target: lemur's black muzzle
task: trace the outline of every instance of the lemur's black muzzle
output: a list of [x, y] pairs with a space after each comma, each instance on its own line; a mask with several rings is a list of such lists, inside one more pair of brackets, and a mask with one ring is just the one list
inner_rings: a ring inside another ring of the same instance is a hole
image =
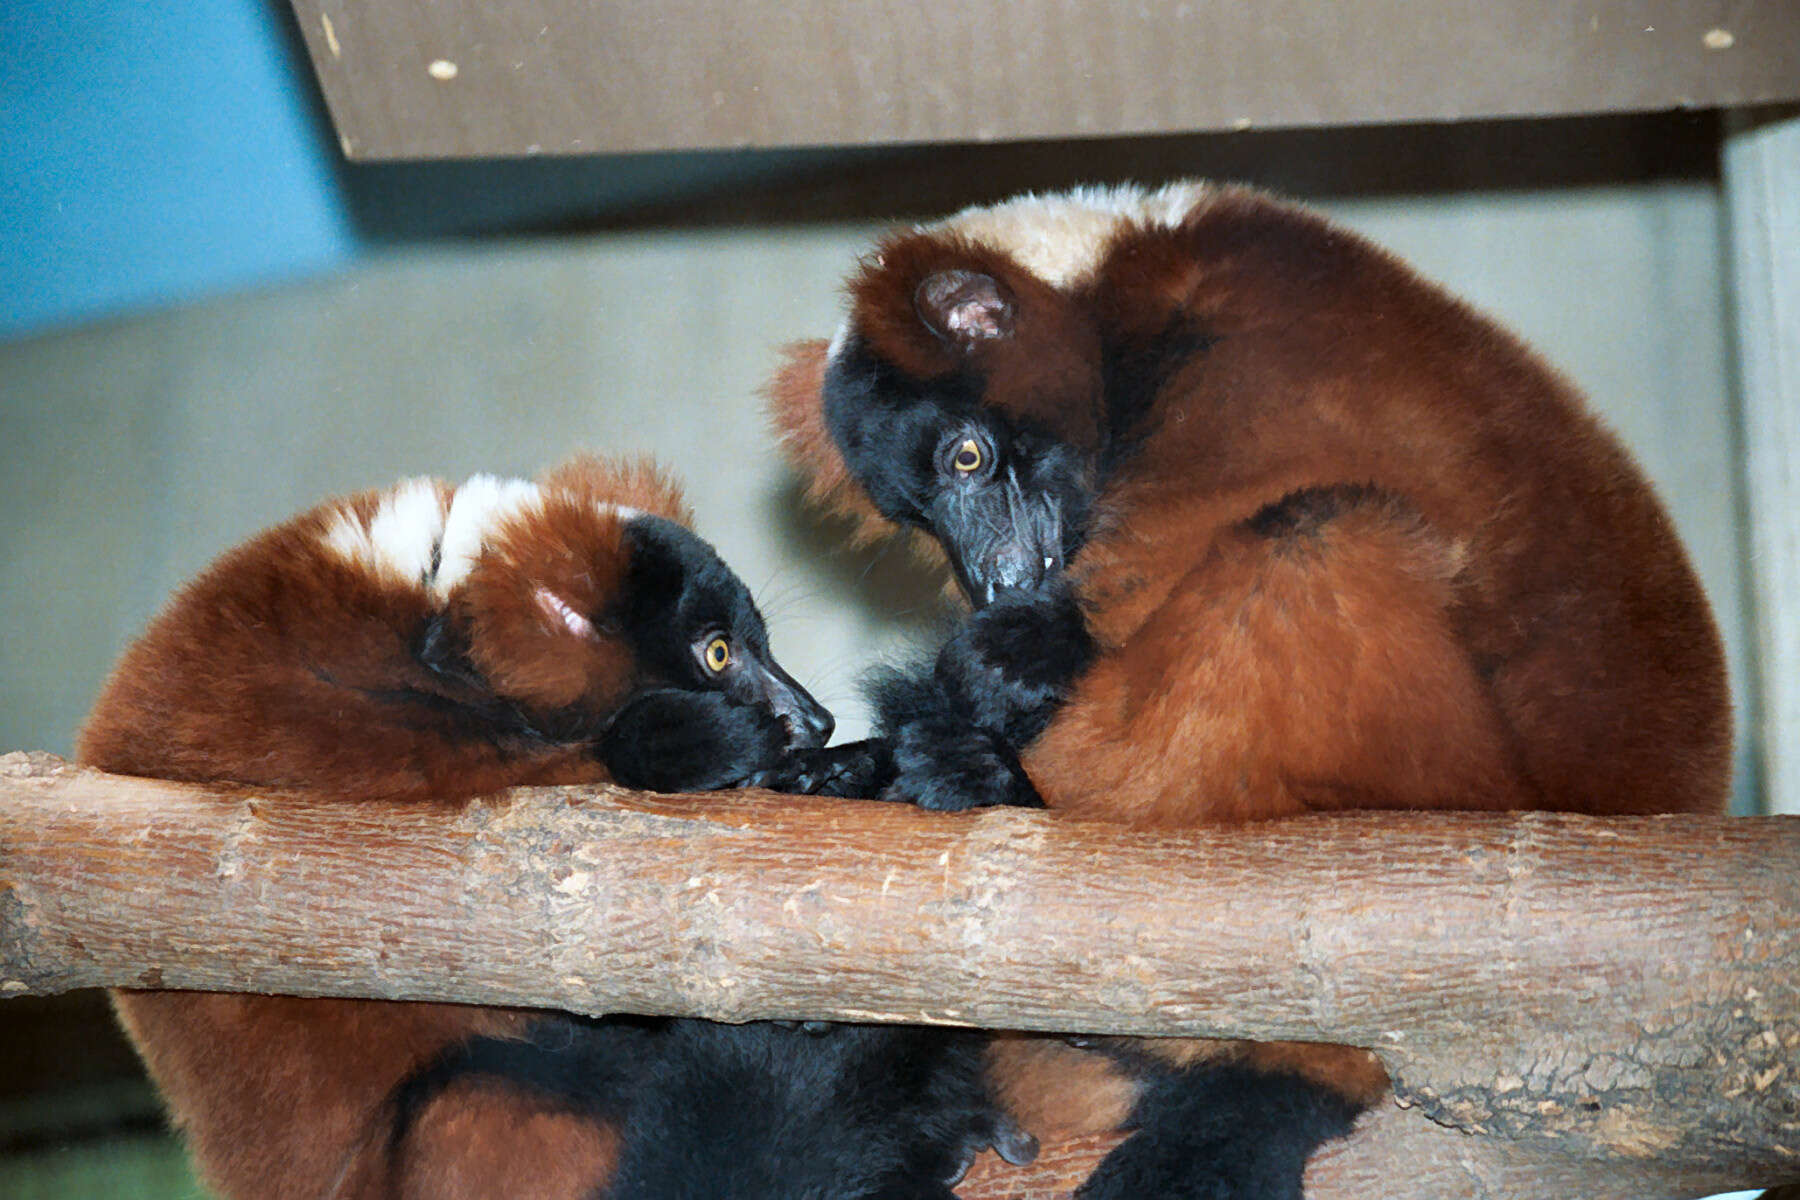
[[836, 727], [832, 714], [816, 701], [802, 686], [772, 661], [758, 661], [751, 685], [760, 700], [782, 723], [788, 732], [788, 747], [789, 751], [824, 746]]
[[1062, 509], [1054, 498], [1043, 494], [1027, 496], [1010, 469], [1005, 476], [984, 487], [944, 497], [931, 514], [932, 529], [947, 552], [958, 580], [972, 604], [981, 608], [1001, 592], [1037, 588], [1064, 566]]

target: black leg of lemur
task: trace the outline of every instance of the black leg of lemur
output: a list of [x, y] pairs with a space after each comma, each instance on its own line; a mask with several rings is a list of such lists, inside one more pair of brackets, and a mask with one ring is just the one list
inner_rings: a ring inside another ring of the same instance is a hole
[[1359, 1107], [1336, 1092], [1298, 1076], [1254, 1071], [1235, 1065], [1208, 1065], [1161, 1073], [1148, 1084], [1134, 1111], [1135, 1132], [1106, 1158], [1076, 1194], [1082, 1200], [1302, 1200], [1306, 1161], [1323, 1143], [1349, 1133]]

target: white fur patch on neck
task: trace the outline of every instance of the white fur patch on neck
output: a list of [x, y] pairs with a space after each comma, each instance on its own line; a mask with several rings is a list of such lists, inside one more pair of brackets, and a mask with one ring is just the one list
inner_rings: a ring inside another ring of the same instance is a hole
[[[429, 590], [440, 603], [464, 580], [500, 525], [542, 506], [544, 496], [537, 483], [478, 474], [456, 489], [446, 502], [444, 491], [433, 479], [422, 477], [402, 481], [381, 495], [378, 505], [366, 522], [351, 508], [343, 508], [323, 531], [322, 542], [332, 551], [359, 568]], [[602, 502], [594, 505], [598, 515], [627, 523], [647, 515], [643, 510], [627, 505]], [[551, 613], [566, 625], [573, 614]]]
[[826, 357], [828, 363], [835, 363], [848, 341], [852, 331], [851, 321], [847, 319], [840, 323], [828, 345]]
[[434, 480], [420, 477], [403, 481], [387, 491], [366, 523], [353, 511], [344, 509], [324, 533], [323, 543], [350, 563], [377, 574], [389, 575], [410, 584], [424, 586], [431, 579], [433, 559], [443, 535], [446, 514], [443, 498]]
[[1027, 194], [992, 206], [972, 207], [921, 228], [922, 232], [948, 232], [1005, 253], [1044, 282], [1064, 290], [1095, 272], [1119, 231], [1134, 226], [1176, 228], [1210, 190], [1210, 183], [1189, 179], [1148, 190], [1140, 185], [1079, 187], [1064, 193], [1045, 195]]
[[455, 490], [444, 527], [437, 570], [431, 581], [432, 592], [441, 602], [467, 577], [483, 548], [501, 524], [541, 505], [542, 494], [537, 484], [526, 481], [477, 474]]
[[604, 502], [598, 502], [595, 507], [597, 512], [604, 516], [614, 517], [622, 524], [638, 519], [647, 515], [643, 510], [627, 505]]

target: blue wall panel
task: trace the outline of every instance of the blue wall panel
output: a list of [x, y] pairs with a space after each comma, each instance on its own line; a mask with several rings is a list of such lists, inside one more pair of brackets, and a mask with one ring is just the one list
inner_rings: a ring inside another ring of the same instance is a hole
[[354, 257], [358, 244], [334, 178], [333, 155], [288, 31], [286, 8], [259, 0], [199, 0], [173, 5], [96, 0], [8, 0], [0, 6], [0, 339], [327, 269]]

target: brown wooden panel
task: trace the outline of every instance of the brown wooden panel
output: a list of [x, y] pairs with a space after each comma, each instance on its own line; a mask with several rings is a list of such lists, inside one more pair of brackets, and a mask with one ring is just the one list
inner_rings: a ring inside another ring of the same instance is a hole
[[345, 150], [355, 160], [583, 153], [712, 147], [983, 140], [1738, 105], [1800, 96], [1800, 3], [1672, 0], [1569, 4], [1559, 0], [1359, 0], [1268, 0], [1252, 6], [1223, 0], [1102, 5], [1069, 0], [989, 0], [947, 5], [815, 0], [604, 2], [573, 0], [293, 0]]

